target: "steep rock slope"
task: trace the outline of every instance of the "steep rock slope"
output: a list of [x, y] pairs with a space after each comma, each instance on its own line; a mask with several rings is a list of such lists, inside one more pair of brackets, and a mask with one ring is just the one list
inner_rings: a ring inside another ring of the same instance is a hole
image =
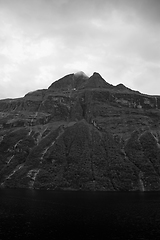
[[143, 191], [160, 190], [160, 133], [159, 128], [160, 120], [160, 97], [145, 95], [130, 89], [121, 84], [114, 86], [108, 83], [97, 73], [94, 73], [90, 78], [81, 72], [77, 74], [70, 74], [52, 83], [48, 89], [39, 90], [26, 94], [23, 98], [15, 99], [5, 99], [0, 101], [0, 183], [1, 187], [21, 187], [26, 188], [76, 190], [133, 191]]

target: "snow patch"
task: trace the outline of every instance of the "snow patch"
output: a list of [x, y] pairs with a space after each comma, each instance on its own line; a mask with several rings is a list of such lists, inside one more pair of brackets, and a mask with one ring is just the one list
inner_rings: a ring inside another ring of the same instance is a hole
[[40, 132], [37, 138], [37, 145], [38, 145], [42, 138], [43, 133], [48, 129], [46, 128], [41, 132]]
[[33, 169], [29, 171], [27, 175], [27, 177], [31, 178], [31, 181], [29, 183], [29, 187], [32, 188], [33, 188], [36, 178], [40, 170], [41, 169]]
[[13, 158], [14, 156], [15, 155], [11, 156], [7, 162], [7, 164], [9, 164]]
[[50, 148], [54, 145], [55, 141], [54, 140], [51, 144], [51, 145], [48, 146], [42, 153], [42, 155], [40, 159], [41, 159], [40, 163], [42, 163], [42, 161], [44, 157], [44, 156], [47, 152], [49, 148]]
[[18, 141], [14, 146], [15, 149], [18, 145], [22, 140], [22, 139]]
[[6, 180], [9, 179], [18, 171], [25, 165], [23, 164], [19, 165], [18, 165], [11, 174], [7, 176]]
[[29, 137], [31, 135], [32, 131], [31, 127], [28, 134]]
[[12, 173], [7, 176], [4, 181], [4, 182], [1, 183], [1, 186], [4, 187], [5, 186], [5, 182], [9, 179], [11, 179], [12, 176], [24, 166], [24, 164], [20, 164], [22, 165], [19, 165], [14, 169]]

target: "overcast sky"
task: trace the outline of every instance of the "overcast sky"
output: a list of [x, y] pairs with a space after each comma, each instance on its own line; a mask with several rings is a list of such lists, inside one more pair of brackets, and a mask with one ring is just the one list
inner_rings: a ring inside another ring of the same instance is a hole
[[47, 88], [51, 83], [67, 74], [79, 71], [83, 71], [89, 76], [98, 71], [106, 81], [114, 85], [122, 83], [131, 88], [149, 94], [156, 94], [160, 95], [160, 0], [73, 0], [0, 0], [0, 98], [11, 98], [24, 96], [27, 92], [43, 88]]

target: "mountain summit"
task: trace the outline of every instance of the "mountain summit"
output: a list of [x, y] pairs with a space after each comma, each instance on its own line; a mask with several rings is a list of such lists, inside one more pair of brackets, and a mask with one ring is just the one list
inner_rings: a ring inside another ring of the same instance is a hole
[[88, 78], [88, 76], [83, 72], [78, 72], [74, 74], [73, 73], [65, 76], [62, 78], [52, 83], [50, 87], [48, 88], [53, 90], [56, 89], [65, 90], [69, 90], [79, 88], [85, 84], [85, 82]]
[[85, 84], [85, 88], [112, 88], [113, 86], [106, 82], [99, 73], [95, 72], [94, 72], [92, 76], [89, 78]]
[[71, 74], [67, 75], [60, 79], [52, 83], [49, 89], [56, 89], [67, 90], [85, 88], [113, 88], [113, 85], [110, 84], [105, 81], [99, 73], [95, 72], [93, 74], [91, 77], [89, 77], [83, 72], [81, 71], [74, 74]]
[[160, 191], [160, 96], [151, 96], [140, 93], [128, 88], [122, 84], [114, 86], [106, 82], [99, 73], [95, 73], [89, 78], [84, 72], [79, 72], [66, 75], [60, 79], [53, 82], [48, 89], [39, 90], [26, 94], [23, 98], [13, 99], [5, 99], [0, 101], [0, 186], [12, 188], [27, 188], [59, 190], [124, 191]]

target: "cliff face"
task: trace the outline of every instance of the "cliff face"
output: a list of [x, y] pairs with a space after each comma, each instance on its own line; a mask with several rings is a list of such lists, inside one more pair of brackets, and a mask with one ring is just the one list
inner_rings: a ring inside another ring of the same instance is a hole
[[21, 187], [26, 188], [76, 190], [98, 190], [115, 191], [119, 190], [128, 191], [147, 191], [160, 190], [160, 133], [159, 129], [160, 119], [160, 97], [145, 95], [130, 89], [121, 84], [114, 86], [108, 83], [97, 73], [94, 73], [89, 79], [83, 72], [76, 75], [71, 74], [64, 77], [55, 82], [47, 89], [40, 90], [26, 94], [23, 98], [15, 99], [6, 99], [0, 101], [0, 183], [1, 187]]

